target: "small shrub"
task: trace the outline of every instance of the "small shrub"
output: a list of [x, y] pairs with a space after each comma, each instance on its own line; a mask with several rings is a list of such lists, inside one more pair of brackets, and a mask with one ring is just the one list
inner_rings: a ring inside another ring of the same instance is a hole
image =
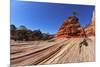
[[47, 41], [49, 42], [54, 42], [56, 40], [52, 39], [50, 40]]

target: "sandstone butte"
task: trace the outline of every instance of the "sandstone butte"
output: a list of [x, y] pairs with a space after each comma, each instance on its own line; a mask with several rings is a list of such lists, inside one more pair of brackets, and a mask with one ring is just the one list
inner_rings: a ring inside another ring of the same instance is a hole
[[82, 26], [80, 24], [79, 19], [75, 16], [71, 16], [69, 17], [65, 20], [63, 22], [57, 33], [55, 35], [56, 38], [65, 38], [78, 37], [84, 37], [85, 35], [90, 36], [94, 36], [95, 34], [95, 13], [93, 12], [92, 20], [90, 24], [87, 26], [86, 25], [83, 29]]
[[64, 21], [58, 31], [56, 35], [54, 36], [56, 37], [61, 38], [65, 37], [64, 38], [76, 37], [79, 37], [83, 35], [82, 31], [82, 27], [80, 25], [79, 19], [78, 18], [74, 16], [69, 16], [71, 17], [67, 17], [69, 18], [65, 20]]

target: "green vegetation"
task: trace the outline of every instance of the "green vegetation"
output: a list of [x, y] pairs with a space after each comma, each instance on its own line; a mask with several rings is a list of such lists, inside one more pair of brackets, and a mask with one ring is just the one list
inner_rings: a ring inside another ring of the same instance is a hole
[[48, 42], [54, 42], [55, 40], [56, 39], [52, 39], [48, 40]]
[[73, 14], [73, 16], [79, 15], [78, 14], [78, 13], [74, 11], [72, 14]]

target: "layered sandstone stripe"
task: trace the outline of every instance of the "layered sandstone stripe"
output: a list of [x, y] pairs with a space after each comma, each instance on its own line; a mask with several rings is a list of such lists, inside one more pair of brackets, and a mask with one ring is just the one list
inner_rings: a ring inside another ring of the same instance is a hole
[[[24, 43], [17, 43], [19, 42], [12, 43], [11, 48], [11, 66], [26, 66], [31, 65], [46, 64], [54, 64], [65, 63], [69, 63], [84, 62], [95, 61], [95, 48], [94, 37], [90, 37], [88, 40], [87, 38], [88, 46], [84, 46], [84, 44], [81, 49], [81, 53], [80, 50], [79, 45], [81, 41], [82, 43], [83, 39], [84, 38], [77, 38], [61, 39], [55, 39], [55, 41], [54, 42], [42, 41], [41, 41], [39, 45], [38, 41], [39, 42], [38, 40], [37, 43], [35, 41], [31, 42], [26, 42], [26, 44]], [[18, 51], [17, 49], [18, 47]], [[16, 51], [13, 51], [14, 50]]]

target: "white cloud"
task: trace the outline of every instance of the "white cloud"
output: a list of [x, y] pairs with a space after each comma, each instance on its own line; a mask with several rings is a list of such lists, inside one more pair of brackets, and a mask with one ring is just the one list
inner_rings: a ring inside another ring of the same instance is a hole
[[40, 2], [44, 2], [57, 3], [65, 3], [74, 4], [78, 4], [91, 5], [95, 5], [95, 0], [18, 0], [21, 1], [29, 1], [33, 2], [32, 1]]

